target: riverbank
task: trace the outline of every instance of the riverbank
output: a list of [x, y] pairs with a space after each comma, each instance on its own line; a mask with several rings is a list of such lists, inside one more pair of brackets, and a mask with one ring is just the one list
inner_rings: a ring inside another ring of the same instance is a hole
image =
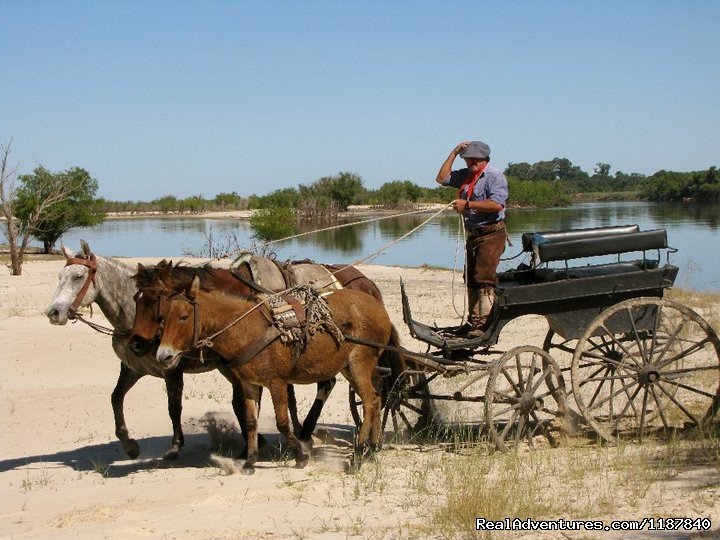
[[[128, 219], [183, 219], [191, 218], [204, 219], [232, 219], [245, 220], [250, 219], [257, 210], [229, 210], [225, 211], [195, 212], [162, 212], [158, 211], [140, 212], [114, 212], [106, 214], [107, 220]], [[418, 204], [398, 209], [394, 209], [373, 205], [350, 205], [347, 211], [339, 213], [339, 217], [352, 216], [363, 216], [370, 217], [387, 216], [415, 212], [419, 213], [426, 212], [430, 213], [440, 211], [448, 205], [442, 204]]]

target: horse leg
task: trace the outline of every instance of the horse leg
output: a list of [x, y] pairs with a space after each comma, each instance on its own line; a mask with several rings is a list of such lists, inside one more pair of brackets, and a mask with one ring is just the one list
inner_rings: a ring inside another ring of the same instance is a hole
[[[352, 358], [349, 362], [350, 372], [350, 379], [354, 384], [355, 391], [362, 400], [363, 404], [363, 421], [358, 436], [358, 447], [356, 451], [358, 459], [367, 454], [374, 452], [378, 449], [381, 435], [380, 402], [380, 397], [373, 382], [373, 378], [375, 370], [372, 363], [372, 369], [365, 369], [365, 363]], [[371, 434], [373, 439], [368, 444]], [[351, 357], [355, 354], [351, 353]]]
[[275, 411], [276, 422], [276, 426], [279, 432], [284, 436], [289, 447], [295, 451], [296, 461], [296, 468], [301, 468], [306, 467], [309, 457], [303, 450], [299, 440], [295, 437], [290, 426], [290, 422], [288, 410], [288, 397], [287, 386], [282, 380], [274, 380], [268, 387], [270, 391]]
[[249, 383], [242, 382], [242, 390], [244, 397], [244, 401], [245, 423], [247, 431], [247, 445], [246, 452], [247, 458], [241, 469], [242, 473], [248, 475], [254, 474], [255, 471], [254, 466], [258, 458], [258, 423], [257, 416], [259, 408], [260, 392], [259, 388]]
[[296, 395], [295, 394], [293, 385], [288, 384], [287, 387], [288, 400], [288, 404], [289, 414], [292, 422], [293, 428], [293, 432], [296, 434], [300, 433], [303, 428], [303, 424], [301, 424], [298, 416]]
[[310, 441], [325, 403], [336, 383], [336, 377], [317, 383], [317, 392], [315, 400], [302, 425], [302, 429], [299, 435], [299, 439], [304, 442]]
[[[229, 370], [225, 368], [218, 368], [222, 375], [231, 383], [233, 391], [232, 398], [232, 407], [239, 424], [242, 436], [246, 443], [245, 448], [238, 459], [247, 459], [247, 447], [248, 433], [246, 421], [245, 402], [245, 397], [241, 381]], [[267, 445], [267, 440], [260, 434], [258, 434], [258, 441], [259, 449]], [[259, 404], [262, 392], [262, 387], [257, 387], [258, 396], [257, 401]]]
[[143, 375], [130, 370], [128, 367], [121, 363], [120, 372], [117, 383], [111, 395], [111, 401], [115, 424], [115, 434], [120, 441], [125, 452], [131, 459], [136, 459], [139, 455], [139, 446], [137, 442], [129, 436], [129, 432], [126, 426], [124, 416], [124, 398], [127, 393]]
[[179, 450], [184, 444], [184, 436], [182, 430], [181, 419], [182, 409], [183, 373], [181, 369], [175, 369], [165, 373], [164, 377], [168, 396], [168, 410], [171, 420], [173, 428], [173, 435], [171, 447], [164, 455], [162, 459], [171, 460], [175, 460], [179, 458]]

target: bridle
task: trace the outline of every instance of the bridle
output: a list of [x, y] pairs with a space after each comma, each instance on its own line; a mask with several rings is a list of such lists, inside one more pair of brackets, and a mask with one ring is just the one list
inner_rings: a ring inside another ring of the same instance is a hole
[[[202, 344], [199, 338], [200, 326], [199, 309], [197, 301], [188, 297], [184, 292], [178, 292], [168, 297], [168, 302], [179, 301], [183, 301], [188, 303], [192, 306], [193, 312], [193, 335], [191, 345], [186, 351], [194, 350], [205, 346], [204, 339]], [[160, 314], [159, 301], [158, 302], [158, 318]], [[162, 328], [159, 328], [158, 332], [162, 332]], [[161, 325], [161, 320], [157, 322]]]
[[88, 274], [83, 285], [68, 310], [68, 318], [72, 320], [76, 318], [78, 309], [91, 284], [94, 286], [96, 285], [95, 277], [97, 272], [97, 260], [94, 254], [90, 253], [87, 258], [72, 257], [68, 259], [65, 266], [78, 265], [85, 266], [88, 270]]
[[[153, 293], [156, 295], [155, 320], [157, 327], [155, 335], [153, 339], [159, 341], [162, 334], [163, 327], [162, 306], [162, 302], [168, 295], [166, 291], [163, 287], [143, 287], [138, 290], [133, 297], [133, 301], [137, 304], [141, 297], [145, 296], [149, 293]], [[140, 339], [146, 339], [145, 337]]]
[[209, 336], [199, 339], [200, 327], [199, 304], [195, 299], [189, 297], [183, 292], [178, 292], [168, 297], [168, 302], [183, 301], [193, 306], [193, 335], [190, 347], [182, 351], [185, 353], [195, 349], [212, 348], [214, 339], [229, 329], [257, 309], [269, 325], [264, 333], [247, 345], [243, 353], [225, 365], [230, 368], [239, 367], [250, 361], [254, 356], [281, 336], [277, 327], [273, 325], [272, 317], [264, 302], [259, 302], [252, 308], [231, 322], [222, 329]]

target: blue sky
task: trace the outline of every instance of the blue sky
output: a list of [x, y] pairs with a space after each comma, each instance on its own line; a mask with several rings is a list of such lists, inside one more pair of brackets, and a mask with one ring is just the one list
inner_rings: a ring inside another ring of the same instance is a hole
[[100, 195], [115, 200], [149, 200], [166, 194], [215, 196], [219, 192], [263, 193], [347, 171], [358, 173], [370, 189], [392, 180], [408, 180], [433, 187], [435, 173], [453, 146], [462, 139], [482, 139], [491, 146], [493, 163], [502, 169], [510, 162], [531, 162], [564, 156], [590, 173], [597, 162], [609, 163], [614, 171], [652, 173], [662, 169], [689, 171], [720, 165], [720, 0], [647, 1], [512, 1], [504, 2], [418, 1], [265, 1], [103, 2], [2, 0], [0, 20], [0, 142], [13, 141], [11, 159], [25, 173], [40, 165], [55, 171], [81, 166], [100, 182]]

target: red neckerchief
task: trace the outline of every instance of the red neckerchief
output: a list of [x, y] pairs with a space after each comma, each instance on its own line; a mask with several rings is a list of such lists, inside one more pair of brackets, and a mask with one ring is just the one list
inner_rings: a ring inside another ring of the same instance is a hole
[[[457, 197], [458, 199], [461, 198], [461, 194], [464, 187], [467, 186], [465, 197], [468, 202], [472, 196], [476, 183], [483, 174], [489, 162], [485, 161], [482, 166], [479, 172], [473, 177], [468, 180], [467, 177], [465, 182], [460, 186]], [[468, 173], [468, 177], [470, 176]]]

